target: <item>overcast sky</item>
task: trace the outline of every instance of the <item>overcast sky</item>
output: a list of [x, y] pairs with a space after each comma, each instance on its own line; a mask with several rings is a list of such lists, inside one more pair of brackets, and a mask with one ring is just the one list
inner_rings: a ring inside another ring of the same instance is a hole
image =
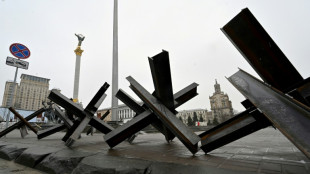
[[[139, 100], [129, 87], [129, 83], [125, 78], [130, 75], [134, 78], [150, 92], [154, 90], [149, 66], [147, 58], [158, 54], [163, 49], [169, 52], [174, 93], [193, 82], [199, 83], [198, 91], [199, 95], [178, 109], [193, 109], [200, 108], [210, 110], [209, 96], [213, 95], [215, 79], [220, 83], [222, 91], [228, 94], [232, 102], [233, 108], [239, 111], [244, 110], [240, 103], [244, 98], [225, 78], [238, 71], [238, 67], [256, 76], [256, 74], [246, 61], [220, 30], [223, 26], [244, 8], [248, 7], [261, 24], [305, 79], [310, 76], [309, 60], [310, 54], [309, 48], [310, 42], [310, 1], [256, 0], [221, 0], [215, 1], [203, 0], [119, 0], [119, 86], [133, 97]], [[85, 107], [90, 100], [104, 82], [112, 83], [112, 50], [113, 0], [91, 0], [87, 1], [77, 0], [43, 0], [0, 0], [0, 101], [2, 105], [5, 82], [14, 79], [15, 68], [5, 64], [6, 57], [11, 55], [8, 47], [13, 43], [21, 43], [27, 46], [31, 51], [31, 56], [27, 60], [30, 64], [28, 70], [19, 70], [17, 81], [19, 82], [21, 73], [38, 76], [50, 79], [50, 89], [59, 87], [64, 95], [71, 98], [73, 94], [73, 86], [75, 62], [76, 57], [74, 51], [78, 43], [75, 33], [81, 33], [86, 37], [82, 44], [83, 53], [81, 63], [79, 99]], [[107, 92], [108, 96], [100, 108], [105, 108], [111, 106], [111, 87]]]

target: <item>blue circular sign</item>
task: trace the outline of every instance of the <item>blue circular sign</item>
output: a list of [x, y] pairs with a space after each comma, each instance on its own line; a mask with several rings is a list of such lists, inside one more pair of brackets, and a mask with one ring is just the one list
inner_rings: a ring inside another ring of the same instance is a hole
[[10, 50], [11, 54], [18, 58], [22, 59], [26, 59], [29, 58], [30, 54], [30, 50], [24, 45], [19, 43], [14, 43], [10, 46]]

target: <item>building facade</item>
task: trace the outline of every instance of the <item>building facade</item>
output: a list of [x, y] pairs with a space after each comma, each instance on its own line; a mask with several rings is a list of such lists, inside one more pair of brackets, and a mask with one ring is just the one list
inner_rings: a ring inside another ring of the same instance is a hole
[[207, 110], [208, 109], [193, 109], [191, 110], [183, 110], [178, 112], [176, 116], [184, 123], [187, 125], [192, 126], [196, 125], [197, 123], [198, 122], [206, 124], [210, 121], [209, 120], [213, 121], [212, 112]]
[[192, 126], [197, 125], [197, 122], [203, 123], [200, 125], [216, 125], [225, 121], [233, 117], [233, 110], [231, 101], [229, 99], [228, 95], [221, 91], [220, 84], [218, 84], [216, 80], [215, 83], [214, 87], [215, 91], [212, 96], [209, 97], [211, 108], [211, 112], [206, 109], [196, 109], [179, 111], [179, 112], [176, 116], [186, 124]]
[[213, 117], [214, 115], [214, 120], [213, 120], [215, 123], [216, 124], [223, 122], [233, 117], [233, 110], [231, 101], [229, 99], [228, 95], [221, 91], [220, 84], [216, 83], [218, 82], [216, 80], [215, 83], [214, 87], [215, 91], [212, 96], [209, 97], [210, 101], [211, 109]]
[[[49, 79], [44, 78], [25, 74], [22, 74], [20, 84], [16, 84], [14, 96], [13, 94], [13, 106], [15, 109], [30, 110], [37, 110], [43, 107], [42, 102], [43, 101], [48, 101], [47, 97], [50, 91], [49, 90]], [[13, 82], [6, 82], [4, 94], [2, 104], [3, 107], [9, 107], [10, 103], [9, 99], [11, 94], [13, 90]]]
[[5, 85], [5, 88], [2, 102], [2, 106], [7, 107], [9, 107], [12, 103], [15, 104], [18, 89], [17, 90], [18, 86], [18, 83], [15, 83], [15, 90], [13, 96], [13, 98], [9, 97], [12, 95], [14, 87], [14, 82], [12, 81], [7, 81]]

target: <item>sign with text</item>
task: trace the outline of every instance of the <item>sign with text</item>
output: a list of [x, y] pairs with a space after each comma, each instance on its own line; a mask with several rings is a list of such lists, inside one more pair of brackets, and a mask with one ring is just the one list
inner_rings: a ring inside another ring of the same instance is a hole
[[7, 65], [13, 66], [19, 68], [26, 69], [27, 71], [29, 64], [29, 62], [20, 60], [15, 58], [9, 57], [7, 57], [6, 62]]

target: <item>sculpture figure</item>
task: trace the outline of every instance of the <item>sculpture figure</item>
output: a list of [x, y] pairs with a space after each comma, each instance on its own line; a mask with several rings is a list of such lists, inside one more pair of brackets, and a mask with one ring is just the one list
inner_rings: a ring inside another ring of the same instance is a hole
[[82, 42], [85, 38], [86, 37], [81, 34], [75, 34], [78, 38], [79, 44], [78, 42], [78, 46], [81, 46]]

